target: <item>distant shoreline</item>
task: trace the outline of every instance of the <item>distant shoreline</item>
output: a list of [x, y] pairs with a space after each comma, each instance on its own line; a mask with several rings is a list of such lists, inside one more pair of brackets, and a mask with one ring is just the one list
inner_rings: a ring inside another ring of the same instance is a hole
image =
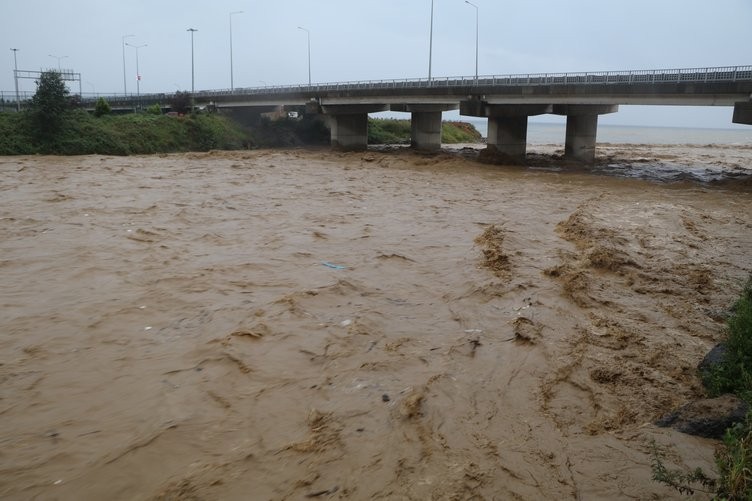
[[[599, 124], [597, 143], [630, 144], [634, 143], [647, 144], [711, 144], [752, 145], [752, 126], [747, 129], [730, 129], [680, 127]], [[566, 123], [536, 122], [531, 119], [528, 125], [528, 144], [539, 144], [564, 143]], [[487, 139], [487, 124], [485, 119], [462, 117], [462, 120], [473, 124], [483, 137]]]

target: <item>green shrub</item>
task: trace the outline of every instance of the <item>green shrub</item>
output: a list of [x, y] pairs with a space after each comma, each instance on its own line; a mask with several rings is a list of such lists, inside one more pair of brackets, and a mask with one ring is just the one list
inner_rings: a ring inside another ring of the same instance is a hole
[[724, 446], [718, 449], [716, 453], [716, 463], [718, 467], [720, 476], [717, 487], [717, 495], [720, 499], [737, 500], [752, 500], [752, 415], [748, 415], [744, 423], [740, 423], [727, 430], [724, 440]]
[[162, 113], [162, 109], [160, 105], [155, 103], [146, 109], [146, 113], [154, 115], [161, 115]]
[[109, 115], [111, 112], [111, 108], [108, 102], [101, 96], [97, 101], [95, 107], [94, 114], [97, 118], [105, 115]]
[[[677, 489], [680, 493], [692, 495], [695, 490], [713, 493], [715, 500], [742, 501], [752, 501], [752, 412], [743, 421], [726, 430], [722, 446], [716, 450], [715, 457], [719, 478], [715, 480], [710, 479], [705, 473], [698, 469], [690, 472], [674, 471], [666, 469], [655, 447], [653, 454], [653, 479]], [[724, 360], [703, 375], [703, 381], [709, 393], [714, 396], [729, 393], [735, 394], [752, 405], [752, 276], [743, 288], [739, 299], [732, 308], [733, 312], [727, 322], [726, 354]]]
[[724, 362], [712, 368], [703, 375], [703, 381], [709, 393], [714, 396], [732, 392], [752, 404], [752, 278], [749, 279], [743, 290], [740, 298], [732, 308], [732, 314], [727, 323], [728, 336], [725, 342], [726, 353]]

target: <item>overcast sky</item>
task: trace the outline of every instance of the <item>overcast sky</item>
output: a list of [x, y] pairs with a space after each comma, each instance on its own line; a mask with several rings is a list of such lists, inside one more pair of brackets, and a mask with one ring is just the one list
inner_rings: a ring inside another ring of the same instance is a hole
[[[53, 69], [59, 64], [82, 74], [83, 93], [123, 93], [122, 36], [132, 45], [148, 45], [138, 50], [142, 94], [191, 89], [191, 40], [188, 28], [198, 29], [194, 36], [196, 90], [230, 88], [230, 11], [244, 11], [232, 16], [235, 88], [308, 82], [308, 58], [305, 28], [311, 31], [312, 79], [316, 82], [427, 77], [431, 0], [116, 0], [0, 0], [1, 31], [0, 90], [13, 93], [13, 48], [17, 48], [19, 70]], [[752, 0], [474, 0], [480, 11], [480, 74], [679, 68], [752, 64]], [[433, 77], [475, 74], [475, 9], [461, 0], [434, 0]], [[619, 113], [603, 118], [603, 123], [730, 127], [732, 108], [623, 107]], [[136, 50], [126, 46], [126, 73], [128, 92], [136, 91]], [[20, 81], [21, 90], [34, 91], [33, 80]]]

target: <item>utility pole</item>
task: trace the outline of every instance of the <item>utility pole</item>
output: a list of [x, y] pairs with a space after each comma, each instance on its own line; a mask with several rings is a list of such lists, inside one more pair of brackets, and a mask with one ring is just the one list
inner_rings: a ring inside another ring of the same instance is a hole
[[230, 12], [229, 17], [230, 51], [230, 61], [231, 91], [235, 90], [234, 89], [234, 85], [233, 62], [233, 48], [232, 25], [232, 16], [236, 14], [242, 14], [244, 11], [233, 11], [235, 12]]
[[429, 48], [429, 59], [428, 80], [430, 84], [432, 76], [432, 54], [433, 32], [434, 8], [434, 0], [431, 0], [431, 12], [430, 25]]
[[186, 29], [191, 35], [191, 113], [194, 113], [195, 104], [195, 100], [194, 96], [195, 92], [195, 83], [194, 60], [194, 33], [199, 30], [192, 28]]
[[16, 94], [17, 112], [20, 112], [20, 100], [18, 82], [18, 76], [17, 59], [16, 54], [19, 49], [15, 48], [10, 49], [14, 54], [14, 72], [15, 90]]
[[124, 95], [128, 96], [127, 95], [127, 87], [126, 66], [126, 61], [125, 48], [126, 44], [125, 39], [136, 36], [134, 35], [125, 35], [121, 37], [122, 45], [121, 43], [122, 49], [123, 71]]

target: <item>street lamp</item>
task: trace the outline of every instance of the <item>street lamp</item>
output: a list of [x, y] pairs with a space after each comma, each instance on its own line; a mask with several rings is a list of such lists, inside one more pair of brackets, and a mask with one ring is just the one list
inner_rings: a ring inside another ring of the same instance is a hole
[[307, 29], [303, 27], [298, 26], [298, 29], [305, 31], [307, 33], [308, 47], [308, 80], [309, 88], [311, 85], [311, 54], [310, 35], [310, 31]]
[[479, 36], [479, 7], [473, 3], [468, 0], [465, 0], [465, 3], [475, 8], [476, 12], [476, 40], [475, 63], [475, 79], [477, 84], [478, 76], [478, 58]]
[[195, 86], [194, 57], [194, 33], [199, 30], [192, 28], [186, 29], [191, 35], [191, 113], [195, 112], [194, 111], [195, 104], [194, 100]]
[[141, 108], [140, 95], [140, 83], [141, 77], [139, 69], [139, 64], [138, 49], [145, 47], [147, 47], [147, 44], [138, 45], [134, 45], [127, 43], [125, 44], [135, 49], [136, 49], [136, 58], [137, 80], [137, 100], [139, 109]]
[[125, 46], [126, 44], [125, 39], [130, 38], [136, 36], [131, 34], [132, 35], [125, 35], [121, 37], [122, 45], [123, 73], [124, 93], [127, 97], [127, 88], [126, 67]]
[[56, 58], [58, 61], [58, 71], [61, 75], [62, 74], [61, 67], [61, 60], [65, 58], [68, 58], [68, 56], [58, 56], [50, 54], [49, 57]]
[[14, 48], [9, 49], [14, 52], [14, 73], [15, 87], [17, 106], [17, 112], [20, 112], [20, 100], [18, 82], [18, 75], [17, 60], [16, 53], [20, 49]]
[[431, 0], [431, 11], [430, 24], [429, 47], [429, 61], [428, 80], [430, 83], [432, 72], [432, 54], [433, 32], [434, 8], [434, 0]]
[[234, 11], [229, 13], [230, 43], [230, 61], [231, 91], [235, 90], [234, 89], [234, 85], [233, 64], [233, 48], [232, 25], [232, 16], [236, 14], [242, 14], [244, 11]]

